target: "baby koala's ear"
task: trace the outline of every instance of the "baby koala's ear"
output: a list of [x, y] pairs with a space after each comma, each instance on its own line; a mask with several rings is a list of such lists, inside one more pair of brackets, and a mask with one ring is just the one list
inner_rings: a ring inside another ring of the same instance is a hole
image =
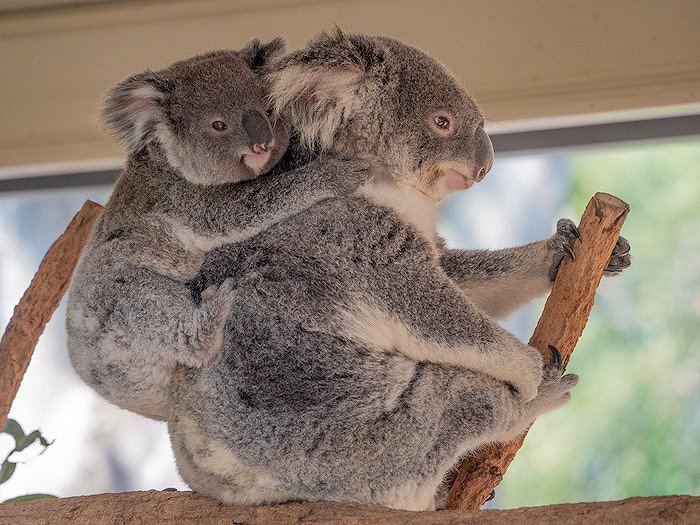
[[130, 153], [137, 151], [153, 139], [158, 124], [165, 121], [164, 106], [172, 90], [172, 84], [160, 73], [149, 71], [145, 71], [130, 77], [113, 88], [105, 98], [101, 113], [101, 119], [106, 128], [117, 137]]
[[263, 43], [258, 39], [254, 39], [247, 43], [239, 52], [240, 57], [247, 62], [253, 71], [259, 71], [264, 67], [268, 65], [274, 60], [283, 55], [286, 50], [286, 43], [282, 37], [278, 37], [267, 43]]

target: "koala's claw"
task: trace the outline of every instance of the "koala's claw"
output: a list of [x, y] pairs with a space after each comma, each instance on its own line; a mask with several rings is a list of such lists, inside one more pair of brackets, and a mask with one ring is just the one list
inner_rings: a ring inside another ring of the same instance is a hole
[[580, 241], [581, 241], [581, 237], [580, 232], [577, 226], [571, 220], [567, 219], [560, 219], [557, 223], [557, 233], [562, 235], [566, 237], [574, 237]]
[[624, 237], [620, 236], [613, 250], [612, 255], [620, 256], [621, 257], [625, 255], [629, 254], [631, 248], [629, 243]]
[[575, 255], [573, 251], [569, 245], [565, 244], [561, 246], [563, 247], [562, 248], [566, 254], [573, 261], [575, 261]]
[[619, 237], [618, 241], [613, 249], [610, 259], [607, 266], [604, 271], [607, 276], [616, 275], [620, 273], [631, 265], [630, 244], [624, 237]]
[[569, 257], [573, 262], [576, 258], [572, 248], [573, 239], [581, 240], [580, 232], [574, 223], [568, 219], [560, 219], [557, 223], [556, 233], [550, 239], [548, 243], [548, 248], [553, 254], [552, 263], [549, 272], [549, 278], [552, 282], [556, 277], [561, 262], [565, 256]]
[[551, 356], [551, 366], [555, 368], [562, 368], [562, 357], [558, 349], [552, 345], [548, 345], [548, 349], [550, 350]]
[[563, 374], [563, 360], [561, 354], [557, 348], [552, 345], [547, 345], [551, 356], [549, 362], [545, 362], [543, 366], [543, 371], [542, 384], [547, 383], [556, 382], [560, 380]]

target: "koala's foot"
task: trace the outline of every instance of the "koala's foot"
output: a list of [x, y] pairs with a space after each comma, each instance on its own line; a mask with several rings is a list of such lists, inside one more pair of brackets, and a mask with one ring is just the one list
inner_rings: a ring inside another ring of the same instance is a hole
[[194, 319], [194, 326], [186, 337], [185, 345], [188, 351], [183, 360], [185, 365], [199, 367], [209, 362], [220, 350], [222, 345], [224, 327], [229, 315], [235, 295], [235, 282], [230, 277], [217, 287], [211, 286], [202, 293], [202, 302], [196, 309]]
[[608, 265], [604, 270], [604, 274], [608, 276], [617, 275], [627, 268], [631, 265], [630, 244], [624, 237], [620, 236], [612, 252]]
[[509, 425], [503, 430], [493, 436], [493, 440], [497, 442], [508, 442], [527, 430], [538, 416], [568, 403], [572, 397], [570, 392], [578, 382], [578, 376], [571, 374], [563, 375], [563, 366], [561, 356], [556, 348], [550, 347], [551, 359], [542, 366], [542, 379], [536, 397], [526, 402], [516, 395], [516, 402], [517, 408]]
[[552, 263], [549, 270], [549, 277], [550, 281], [554, 281], [558, 272], [559, 267], [564, 257], [568, 257], [572, 260], [576, 259], [572, 248], [574, 239], [581, 240], [580, 232], [574, 223], [568, 219], [560, 219], [557, 223], [556, 233], [548, 240], [548, 248], [552, 254]]
[[570, 391], [578, 384], [579, 379], [577, 375], [573, 374], [569, 374], [563, 375], [563, 367], [561, 355], [555, 347], [550, 346], [551, 358], [549, 362], [544, 366], [542, 382], [539, 387], [537, 397], [525, 404], [525, 415], [531, 422], [539, 415], [565, 405], [570, 401], [571, 397]]
[[505, 379], [506, 384], [512, 393], [522, 402], [527, 402], [538, 396], [538, 389], [543, 379], [543, 362], [540, 353], [534, 348], [529, 346], [525, 346], [524, 350], [516, 354], [518, 358], [509, 360], [509, 370], [512, 370], [515, 378]]

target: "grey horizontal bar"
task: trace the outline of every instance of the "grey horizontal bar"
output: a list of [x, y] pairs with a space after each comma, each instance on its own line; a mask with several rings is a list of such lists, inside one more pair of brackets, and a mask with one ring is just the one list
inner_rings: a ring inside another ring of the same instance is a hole
[[[590, 146], [647, 140], [653, 140], [700, 136], [700, 115], [683, 116], [562, 128], [498, 134], [491, 135], [496, 153], [512, 155], [583, 146]], [[0, 180], [0, 193], [9, 192], [55, 189], [85, 186], [110, 185], [114, 183], [120, 172], [116, 170], [63, 174]]]
[[53, 175], [34, 176], [10, 179], [0, 179], [0, 193], [9, 192], [23, 192], [37, 190], [62, 189], [77, 187], [108, 185], [113, 185], [121, 171], [119, 170], [109, 170], [107, 171], [99, 171], [59, 174]]
[[581, 126], [562, 128], [498, 134], [491, 134], [495, 152], [513, 154], [554, 149], [562, 149], [579, 146], [588, 146], [638, 141], [700, 136], [700, 115], [684, 116]]

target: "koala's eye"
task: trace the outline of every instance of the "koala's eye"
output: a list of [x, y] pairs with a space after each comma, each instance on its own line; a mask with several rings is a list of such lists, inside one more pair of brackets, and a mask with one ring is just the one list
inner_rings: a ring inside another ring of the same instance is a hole
[[450, 121], [448, 117], [441, 115], [439, 115], [434, 117], [434, 122], [437, 127], [443, 130], [448, 130], [450, 126]]
[[213, 130], [214, 129], [218, 131], [223, 131], [227, 129], [228, 127], [226, 123], [222, 121], [218, 120], [217, 120], [212, 123]]
[[432, 114], [429, 118], [429, 123], [433, 132], [442, 137], [450, 137], [454, 131], [454, 124], [451, 116], [443, 112], [438, 112]]

